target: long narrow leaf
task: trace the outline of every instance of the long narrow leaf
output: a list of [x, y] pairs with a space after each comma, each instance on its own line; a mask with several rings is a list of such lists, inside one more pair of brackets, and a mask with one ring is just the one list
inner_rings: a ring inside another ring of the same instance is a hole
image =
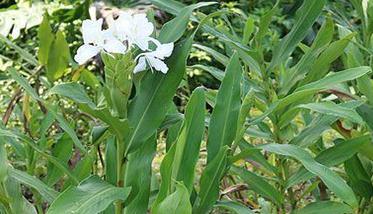
[[99, 213], [102, 211], [112, 203], [117, 200], [125, 200], [128, 195], [130, 191], [130, 188], [119, 188], [107, 183], [103, 181], [97, 176], [92, 176], [81, 183], [76, 187], [71, 187], [59, 195], [59, 196], [51, 205], [48, 210], [47, 214], [59, 214], [63, 213], [70, 214], [94, 214]]
[[128, 116], [130, 124], [133, 129], [132, 135], [128, 141], [126, 152], [127, 154], [139, 147], [154, 133], [163, 120], [168, 110], [175, 92], [184, 75], [186, 64], [186, 60], [189, 54], [193, 37], [189, 37], [186, 41], [179, 43], [176, 47], [171, 58], [167, 62], [169, 66], [168, 74], [166, 75], [160, 73], [154, 74], [150, 72], [144, 76], [141, 85], [137, 94], [129, 106], [129, 114]]
[[207, 146], [208, 154], [208, 162], [210, 162], [217, 154], [223, 146], [227, 145], [231, 145], [235, 137], [237, 126], [237, 124], [241, 102], [240, 98], [241, 90], [240, 84], [242, 77], [242, 69], [237, 54], [234, 54], [231, 59], [226, 69], [226, 74], [219, 89], [217, 96], [215, 105], [211, 117], [209, 126]]
[[268, 144], [260, 147], [267, 151], [282, 155], [289, 156], [301, 162], [305, 168], [314, 174], [320, 177], [329, 189], [335, 193], [339, 197], [347, 203], [354, 208], [358, 206], [356, 198], [352, 190], [339, 175], [334, 172], [327, 167], [319, 163], [313, 159], [311, 155], [304, 150], [298, 147], [293, 145], [277, 144]]

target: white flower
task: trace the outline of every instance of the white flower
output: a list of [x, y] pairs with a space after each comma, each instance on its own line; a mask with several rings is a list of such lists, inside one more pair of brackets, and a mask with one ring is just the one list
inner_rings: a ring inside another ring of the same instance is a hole
[[[126, 53], [127, 49], [138, 47], [140, 50], [149, 52], [140, 53], [135, 59], [136, 65], [133, 72], [135, 73], [148, 69], [146, 68], [154, 69], [163, 73], [167, 73], [168, 69], [167, 65], [162, 61], [171, 55], [174, 47], [173, 43], [162, 44], [157, 40], [151, 37], [154, 30], [154, 26], [147, 18], [145, 14], [131, 14], [123, 11], [117, 19], [109, 18], [106, 20], [109, 26], [108, 30], [102, 30], [102, 19], [96, 20], [84, 20], [82, 26], [82, 31], [84, 43], [78, 50], [76, 55], [74, 58], [79, 64], [83, 64], [89, 59], [96, 55], [103, 50], [109, 53]], [[150, 48], [150, 44], [152, 44], [151, 49]], [[155, 50], [152, 48], [155, 46]]]
[[10, 13], [8, 12], [2, 12], [4, 13], [0, 13], [0, 34], [4, 36], [7, 36], [10, 32], [12, 28], [13, 24], [13, 19], [9, 17]]
[[14, 23], [11, 35], [13, 39], [15, 39], [19, 37], [21, 32], [21, 29], [25, 28], [27, 23], [27, 17], [25, 19], [25, 16], [28, 16], [28, 15], [24, 9], [19, 9], [21, 10], [15, 11], [14, 10], [12, 18], [14, 19], [13, 21]]
[[153, 69], [160, 71], [165, 74], [167, 73], [168, 69], [167, 65], [161, 60], [163, 60], [171, 55], [172, 52], [174, 47], [173, 43], [162, 44], [155, 42], [157, 45], [157, 47], [155, 51], [148, 52], [139, 54], [136, 58], [135, 60], [139, 62], [138, 63], [135, 67], [134, 69], [134, 73], [136, 73], [147, 69], [148, 65], [151, 69], [155, 68]]
[[21, 29], [25, 28], [26, 27], [27, 19], [23, 16], [27, 16], [28, 15], [20, 11], [22, 10], [11, 10], [0, 13], [0, 34], [4, 36], [6, 36], [10, 33], [13, 39], [17, 39], [20, 35]]
[[29, 29], [40, 24], [42, 22], [43, 18], [44, 11], [45, 11], [43, 7], [38, 5], [34, 6], [33, 6], [29, 9], [28, 16], [28, 20], [26, 25], [26, 29]]
[[74, 58], [79, 64], [84, 64], [88, 60], [96, 55], [103, 50], [110, 53], [125, 53], [127, 49], [125, 45], [116, 38], [113, 35], [110, 29], [106, 30], [102, 30], [102, 26], [103, 20], [99, 19], [100, 20], [84, 20], [82, 24], [82, 31], [84, 44], [78, 48], [77, 53]]
[[153, 39], [150, 37], [154, 30], [154, 27], [152, 23], [147, 20], [146, 14], [131, 14], [127, 12], [121, 12], [118, 18], [111, 23], [109, 28], [112, 29], [114, 35], [121, 41], [127, 41], [130, 48], [134, 44], [144, 51], [149, 49], [149, 42]]
[[52, 13], [57, 10], [67, 8], [71, 8], [71, 6], [67, 6], [61, 5], [57, 3], [51, 3], [45, 4], [39, 3], [33, 4], [30, 8], [29, 3], [20, 1], [17, 5], [18, 9], [16, 10], [12, 9], [4, 11], [5, 12], [0, 12], [0, 34], [4, 36], [11, 34], [13, 40], [19, 37], [22, 29], [28, 29], [35, 26], [39, 25], [42, 21], [44, 12], [49, 11], [47, 12]]

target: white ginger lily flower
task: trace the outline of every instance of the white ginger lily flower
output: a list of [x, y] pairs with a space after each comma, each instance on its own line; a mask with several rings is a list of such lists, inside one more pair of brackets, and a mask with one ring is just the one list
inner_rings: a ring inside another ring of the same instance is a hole
[[13, 18], [9, 17], [10, 15], [11, 14], [8, 11], [0, 13], [0, 34], [4, 36], [7, 36], [10, 32], [12, 28], [13, 24]]
[[158, 71], [160, 71], [165, 74], [166, 74], [169, 68], [168, 67], [162, 60], [166, 59], [165, 58], [170, 56], [172, 52], [174, 47], [174, 43], [160, 44], [157, 40], [153, 41], [157, 44], [157, 47], [155, 51], [148, 52], [139, 54], [135, 59], [136, 62], [138, 59], [138, 64], [136, 65], [134, 69], [134, 73], [138, 73], [139, 72], [147, 69], [148, 65], [153, 72], [153, 68]]
[[29, 9], [28, 16], [28, 20], [26, 25], [26, 29], [29, 29], [40, 24], [41, 23], [43, 19], [44, 9], [41, 5], [35, 5], [37, 6], [33, 6]]
[[21, 29], [25, 28], [27, 23], [27, 18], [23, 17], [25, 13], [27, 17], [27, 15], [26, 11], [24, 9], [20, 9], [19, 12], [14, 11], [13, 14], [14, 24], [11, 35], [13, 39], [15, 39], [19, 37], [21, 33]]
[[110, 53], [120, 53], [124, 54], [127, 49], [125, 45], [116, 38], [113, 35], [110, 29], [106, 30], [102, 30], [102, 26], [103, 20], [99, 19], [100, 20], [84, 20], [82, 24], [82, 31], [84, 44], [78, 48], [77, 53], [74, 58], [79, 64], [84, 64], [88, 60], [96, 55], [103, 50]]
[[149, 50], [149, 42], [152, 40], [151, 35], [154, 31], [154, 27], [152, 23], [147, 19], [146, 14], [133, 14], [126, 12], [121, 12], [118, 18], [111, 23], [110, 29], [112, 29], [115, 36], [121, 41], [127, 41], [130, 48], [134, 44], [144, 51]]
[[20, 35], [21, 29], [25, 28], [27, 23], [27, 19], [23, 16], [27, 15], [26, 16], [28, 15], [20, 10], [8, 10], [10, 11], [1, 12], [0, 15], [0, 34], [4, 36], [6, 36], [10, 33], [13, 39], [17, 39]]
[[[144, 53], [140, 53], [135, 59], [137, 63], [133, 72], [136, 73], [150, 68], [153, 72], [153, 69], [160, 71], [165, 74], [168, 70], [168, 66], [162, 61], [171, 55], [174, 47], [173, 43], [162, 44], [157, 40], [151, 37], [154, 30], [153, 23], [149, 22], [145, 14], [133, 14], [125, 12], [122, 12], [116, 20], [112, 19], [106, 19], [109, 26], [108, 30], [102, 30], [102, 19], [96, 20], [84, 20], [82, 26], [82, 30], [84, 43], [77, 51], [77, 53], [74, 58], [79, 64], [83, 64], [89, 59], [96, 55], [101, 51], [105, 51], [109, 53], [126, 53], [127, 48], [137, 47], [143, 51], [149, 51]], [[150, 42], [156, 46], [155, 50], [150, 49]]]

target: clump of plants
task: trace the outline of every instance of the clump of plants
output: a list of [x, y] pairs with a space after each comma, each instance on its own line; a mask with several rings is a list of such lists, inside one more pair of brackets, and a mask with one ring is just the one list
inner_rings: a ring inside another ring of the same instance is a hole
[[[252, 1], [252, 5], [235, 1], [229, 3], [150, 0], [146, 11], [135, 8], [120, 8], [121, 3], [116, 1], [116, 14], [104, 15], [88, 1], [63, 6], [52, 13], [46, 12], [38, 27], [20, 31], [19, 38], [0, 34], [1, 51], [0, 78], [1, 83], [0, 110], [2, 117], [0, 128], [0, 213], [46, 213], [51, 214], [72, 213], [153, 213], [157, 214], [170, 213], [354, 213], [367, 214], [373, 212], [373, 144], [372, 140], [373, 118], [373, 84], [371, 79], [373, 44], [373, 1], [341, 1], [309, 0], [300, 2], [278, 1], [274, 4]], [[125, 1], [122, 6], [137, 6], [144, 2]], [[341, 11], [341, 4], [347, 10]]]

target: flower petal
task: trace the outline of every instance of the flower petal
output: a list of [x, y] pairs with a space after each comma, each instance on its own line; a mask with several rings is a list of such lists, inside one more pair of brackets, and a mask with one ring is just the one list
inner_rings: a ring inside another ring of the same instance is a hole
[[146, 70], [146, 61], [145, 57], [140, 57], [138, 61], [138, 63], [135, 67], [133, 72], [135, 73], [139, 73], [138, 72]]
[[148, 20], [145, 14], [137, 14], [133, 15], [127, 12], [122, 12], [119, 16], [109, 28], [112, 28], [116, 37], [121, 41], [127, 40], [130, 47], [133, 43], [137, 46], [142, 50], [149, 50], [149, 41], [151, 40], [150, 35], [154, 32], [154, 27], [152, 23]]
[[103, 19], [101, 18], [98, 20], [84, 20], [82, 24], [82, 30], [83, 40], [85, 44], [93, 43], [96, 44], [100, 42], [98, 41], [101, 36], [102, 27]]
[[5, 14], [4, 16], [0, 16], [0, 34], [4, 36], [7, 36], [10, 32], [11, 29], [13, 25], [13, 19], [11, 18], [7, 18]]
[[106, 39], [105, 38], [105, 42], [103, 46], [104, 50], [111, 53], [120, 53], [124, 54], [125, 53], [127, 49], [125, 45], [117, 39], [114, 37], [110, 37]]
[[74, 60], [80, 64], [81, 65], [83, 64], [91, 58], [98, 54], [100, 52], [100, 48], [99, 47], [86, 44], [84, 44], [78, 48], [77, 53], [74, 57]]
[[112, 29], [114, 35], [122, 42], [132, 36], [133, 35], [130, 35], [133, 27], [132, 24], [133, 23], [131, 14], [127, 12], [121, 12], [118, 18], [115, 20], [109, 25], [109, 29]]
[[141, 50], [145, 51], [149, 49], [149, 41], [150, 41], [149, 37], [144, 38], [142, 37], [138, 37], [132, 42], [135, 43]]
[[166, 74], [168, 70], [168, 66], [161, 60], [154, 57], [146, 57], [146, 58], [150, 64], [150, 66], [154, 68], [155, 70], [160, 71], [165, 74]]
[[172, 53], [174, 46], [174, 44], [172, 43], [165, 43], [167, 44], [162, 44], [158, 46], [157, 47], [155, 51], [151, 53], [154, 56], [158, 58], [163, 60], [164, 58], [169, 57]]
[[20, 35], [20, 30], [21, 30], [20, 26], [14, 25], [12, 31], [11, 35], [13, 39], [17, 39]]
[[152, 23], [147, 19], [146, 14], [135, 14], [133, 17], [133, 23], [136, 27], [137, 35], [141, 36], [145, 38], [145, 37], [149, 37], [153, 32], [154, 31], [154, 27]]

